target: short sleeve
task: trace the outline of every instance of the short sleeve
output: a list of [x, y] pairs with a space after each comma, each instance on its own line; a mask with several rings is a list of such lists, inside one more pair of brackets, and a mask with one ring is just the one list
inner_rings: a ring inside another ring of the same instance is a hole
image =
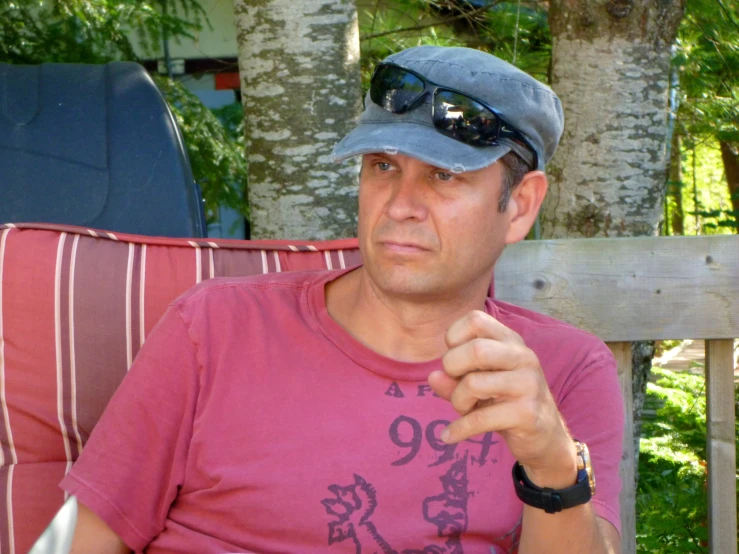
[[596, 483], [596, 493], [592, 500], [596, 514], [610, 522], [621, 532], [619, 493], [621, 489], [620, 464], [622, 456], [624, 432], [624, 407], [615, 360], [608, 347], [599, 341], [593, 341], [594, 345], [576, 371], [569, 375], [558, 399], [559, 409], [573, 437], [587, 444], [591, 457]]
[[164, 529], [168, 511], [183, 481], [197, 400], [200, 369], [197, 357], [197, 346], [190, 336], [177, 305], [172, 305], [152, 331], [92, 433], [80, 457], [60, 485], [67, 492], [74, 495], [107, 523], [130, 548], [140, 551]]

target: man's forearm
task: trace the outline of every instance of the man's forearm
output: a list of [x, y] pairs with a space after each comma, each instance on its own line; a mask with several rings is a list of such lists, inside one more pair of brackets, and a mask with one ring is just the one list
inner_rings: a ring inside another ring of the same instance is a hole
[[543, 510], [528, 506], [524, 506], [521, 541], [519, 547], [519, 554], [620, 554], [620, 549], [618, 532], [611, 524], [596, 516], [590, 503], [567, 509], [555, 514], [548, 514]]

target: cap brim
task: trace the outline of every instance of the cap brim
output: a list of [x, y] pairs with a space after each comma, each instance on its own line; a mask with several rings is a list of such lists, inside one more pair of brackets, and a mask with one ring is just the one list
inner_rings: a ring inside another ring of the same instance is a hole
[[442, 134], [433, 127], [416, 122], [404, 121], [390, 122], [371, 122], [361, 123], [338, 143], [333, 150], [333, 159], [338, 162], [354, 156], [372, 153], [403, 154], [415, 158], [432, 165], [458, 173], [480, 169], [493, 164], [512, 149], [506, 145], [500, 145], [482, 148], [470, 146]]

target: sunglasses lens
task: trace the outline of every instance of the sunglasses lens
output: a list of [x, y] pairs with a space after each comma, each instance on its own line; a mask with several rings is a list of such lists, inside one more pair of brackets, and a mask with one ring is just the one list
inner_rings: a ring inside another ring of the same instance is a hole
[[459, 141], [475, 146], [488, 146], [494, 143], [498, 137], [499, 119], [495, 114], [478, 102], [467, 96], [450, 91], [437, 90], [434, 99], [434, 111], [433, 122], [437, 130]]
[[398, 114], [406, 112], [421, 95], [425, 89], [425, 84], [421, 79], [401, 68], [389, 66], [381, 66], [374, 76], [370, 88], [370, 96], [373, 102], [384, 109], [393, 113]]

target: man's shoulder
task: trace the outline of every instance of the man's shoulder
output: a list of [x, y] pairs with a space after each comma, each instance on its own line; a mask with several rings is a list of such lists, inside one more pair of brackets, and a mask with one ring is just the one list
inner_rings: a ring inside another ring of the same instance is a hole
[[536, 350], [535, 346], [546, 348], [556, 347], [562, 349], [573, 351], [587, 351], [592, 354], [601, 353], [606, 356], [611, 356], [610, 350], [600, 338], [587, 331], [560, 320], [522, 307], [498, 300], [491, 300], [493, 307], [494, 315], [504, 324], [518, 333], [530, 347]]
[[175, 300], [172, 304], [181, 309], [186, 309], [198, 305], [204, 305], [228, 303], [237, 298], [246, 299], [251, 298], [258, 299], [272, 296], [276, 299], [283, 299], [289, 302], [289, 298], [300, 294], [315, 284], [328, 279], [336, 272], [332, 270], [306, 270], [304, 271], [289, 271], [237, 277], [217, 277], [201, 282], [188, 290]]

